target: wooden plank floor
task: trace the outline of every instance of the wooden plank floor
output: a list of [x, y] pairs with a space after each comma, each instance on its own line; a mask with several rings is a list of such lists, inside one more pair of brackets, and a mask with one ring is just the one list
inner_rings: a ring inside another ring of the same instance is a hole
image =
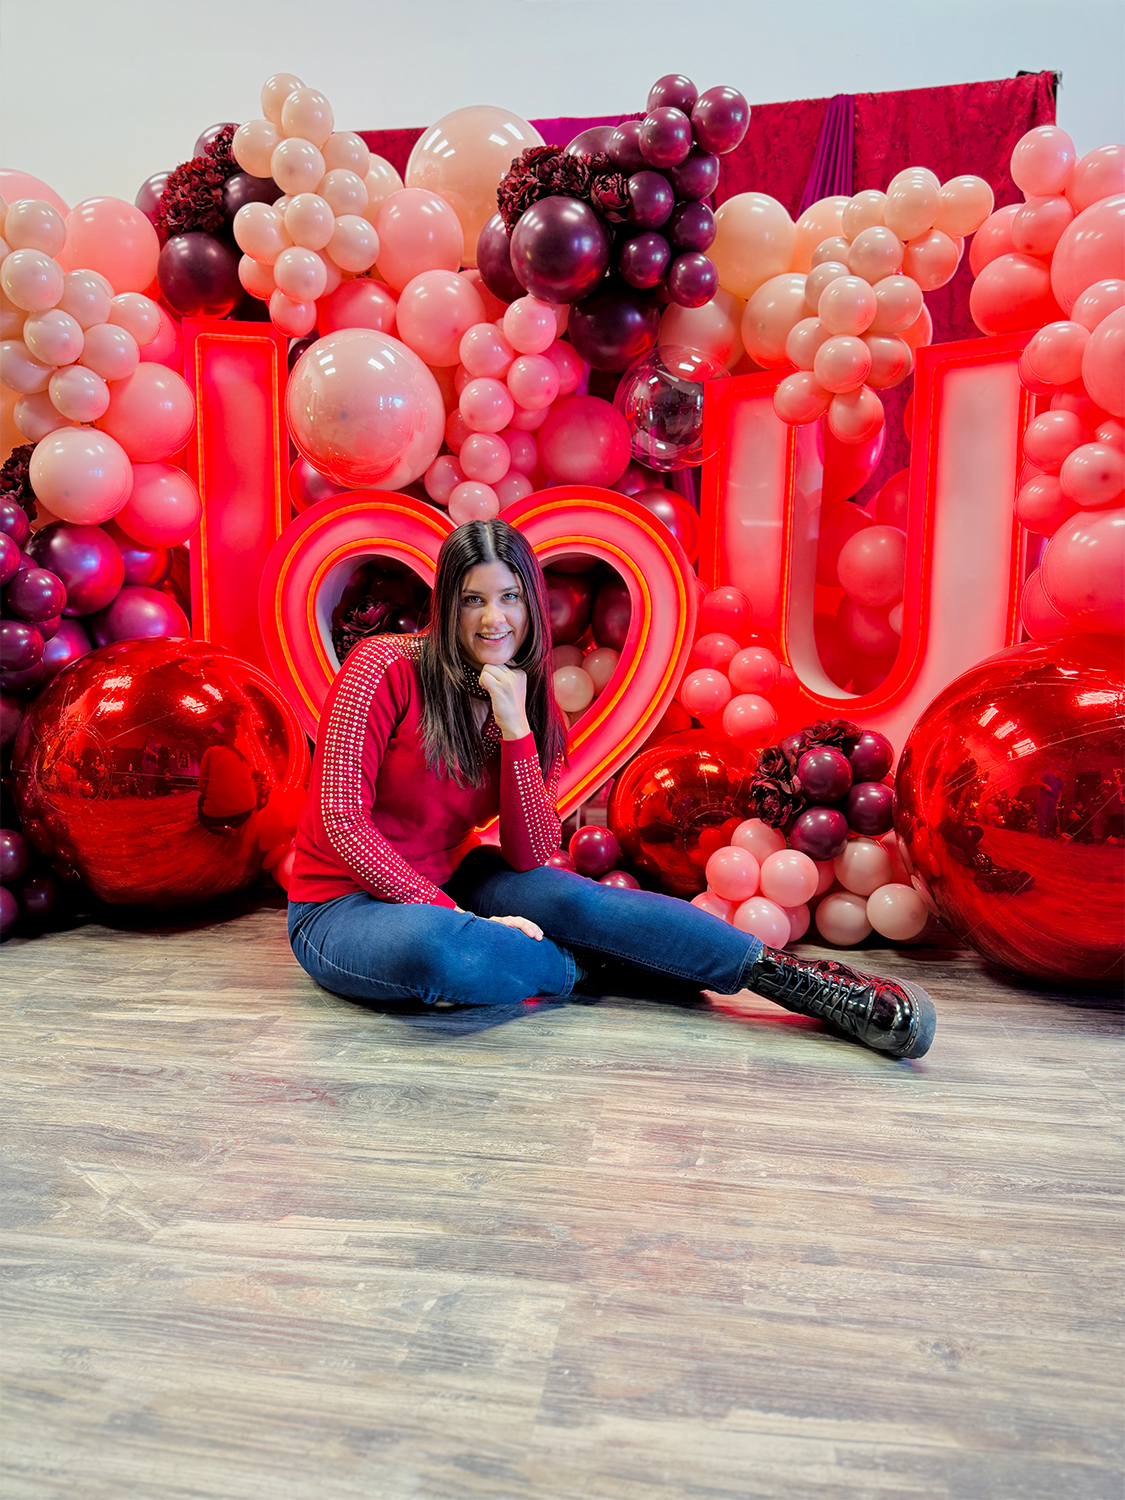
[[740, 1014], [621, 1001], [525, 1007], [490, 1015], [381, 1013], [324, 994], [290, 960], [278, 905], [248, 905], [235, 919], [176, 928], [89, 925], [1, 949], [5, 1074], [3, 1500], [647, 1500], [836, 1497], [1119, 1497], [1122, 1491], [1121, 1009], [1116, 997], [1060, 994], [1007, 979], [952, 944], [908, 957], [869, 947], [864, 964], [917, 976], [938, 998], [940, 1023], [932, 1053], [919, 1063], [890, 1063], [754, 1000]]

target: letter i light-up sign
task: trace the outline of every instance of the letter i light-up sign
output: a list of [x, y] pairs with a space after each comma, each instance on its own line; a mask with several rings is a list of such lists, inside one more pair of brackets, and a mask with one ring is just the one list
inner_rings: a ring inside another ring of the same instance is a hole
[[794, 701], [803, 721], [842, 715], [881, 731], [900, 749], [915, 721], [942, 688], [970, 666], [1019, 639], [1019, 596], [1027, 569], [1026, 536], [1014, 513], [1022, 434], [1030, 417], [1030, 396], [1018, 381], [1017, 362], [1028, 335], [1023, 334], [920, 348], [917, 356], [902, 636], [899, 651], [887, 678], [873, 691], [857, 696], [838, 687], [824, 671], [815, 644], [813, 618], [822, 471], [814, 427], [789, 428], [774, 415], [772, 400], [780, 375], [753, 375], [708, 385], [706, 420], [718, 440], [715, 457], [705, 466], [699, 574], [710, 587], [735, 584], [752, 600], [754, 624], [775, 633], [781, 657], [800, 680]]

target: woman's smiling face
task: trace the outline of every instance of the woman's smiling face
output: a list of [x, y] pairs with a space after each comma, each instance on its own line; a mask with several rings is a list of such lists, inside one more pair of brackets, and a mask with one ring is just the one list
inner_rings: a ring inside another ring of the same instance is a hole
[[506, 563], [497, 561], [479, 564], [468, 570], [461, 581], [457, 639], [462, 656], [471, 664], [481, 667], [488, 665], [507, 665], [518, 653], [529, 632], [528, 608], [520, 578]]

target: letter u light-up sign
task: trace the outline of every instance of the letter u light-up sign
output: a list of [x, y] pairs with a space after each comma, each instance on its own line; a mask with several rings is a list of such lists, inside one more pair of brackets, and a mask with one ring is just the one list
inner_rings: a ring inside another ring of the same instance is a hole
[[899, 748], [926, 705], [959, 673], [1018, 639], [1020, 591], [1026, 571], [1026, 535], [1014, 515], [1022, 433], [1030, 417], [1030, 398], [1018, 379], [1017, 363], [1028, 334], [925, 347], [919, 350], [915, 389], [902, 643], [890, 673], [876, 689], [858, 697], [835, 686], [821, 666], [812, 629], [822, 470], [812, 427], [789, 428], [774, 415], [772, 400], [780, 375], [754, 375], [708, 385], [706, 419], [719, 444], [704, 474], [700, 575], [712, 587], [734, 583], [752, 599], [754, 623], [772, 631], [800, 683], [790, 704], [802, 722], [842, 714], [882, 732]]

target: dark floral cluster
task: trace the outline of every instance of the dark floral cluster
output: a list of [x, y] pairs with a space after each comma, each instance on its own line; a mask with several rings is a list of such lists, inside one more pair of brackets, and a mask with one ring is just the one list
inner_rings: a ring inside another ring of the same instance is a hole
[[861, 732], [859, 726], [845, 719], [819, 720], [789, 736], [778, 745], [769, 747], [761, 752], [751, 782], [750, 799], [753, 815], [771, 827], [782, 828], [807, 806], [797, 768], [801, 756], [809, 749], [831, 747], [849, 754]]
[[341, 666], [354, 647], [367, 637], [387, 630], [396, 607], [394, 603], [367, 596], [358, 603], [345, 611], [339, 621], [332, 627], [332, 640], [337, 659]]
[[228, 178], [241, 170], [233, 155], [232, 145], [236, 127], [232, 124], [226, 124], [207, 146], [204, 152]]
[[510, 235], [521, 216], [532, 204], [548, 196], [569, 196], [587, 202], [606, 219], [614, 222], [624, 220], [628, 201], [626, 178], [614, 169], [607, 154], [569, 154], [559, 148], [544, 146], [527, 149], [516, 159], [498, 186], [497, 198], [500, 214]]
[[21, 505], [31, 519], [35, 498], [29, 475], [30, 462], [36, 444], [28, 443], [14, 448], [0, 467], [0, 495]]
[[209, 144], [204, 153], [177, 167], [170, 175], [158, 205], [156, 226], [162, 243], [173, 236], [193, 231], [216, 232], [224, 222], [223, 188], [227, 178], [241, 170], [230, 151], [235, 127], [227, 126]]

